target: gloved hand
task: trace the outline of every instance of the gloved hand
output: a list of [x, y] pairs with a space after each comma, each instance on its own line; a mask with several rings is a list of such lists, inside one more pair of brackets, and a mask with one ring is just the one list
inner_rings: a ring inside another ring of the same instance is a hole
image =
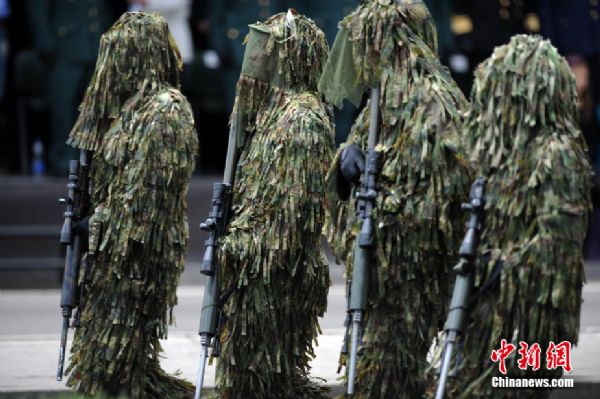
[[87, 253], [89, 242], [89, 216], [88, 216], [72, 224], [73, 233], [79, 236], [81, 241], [82, 251]]
[[339, 165], [340, 172], [347, 181], [354, 184], [358, 184], [365, 168], [365, 156], [363, 152], [357, 144], [352, 144], [343, 149]]
[[341, 200], [347, 200], [350, 195], [351, 189], [350, 184], [358, 184], [365, 168], [365, 157], [363, 152], [357, 144], [352, 144], [344, 148], [340, 158], [336, 182], [336, 190]]

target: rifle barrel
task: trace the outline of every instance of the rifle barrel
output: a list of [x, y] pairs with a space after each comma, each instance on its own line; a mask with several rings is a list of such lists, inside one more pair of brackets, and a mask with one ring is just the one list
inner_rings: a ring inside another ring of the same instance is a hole
[[347, 393], [349, 396], [354, 395], [354, 383], [356, 372], [357, 355], [359, 340], [360, 332], [362, 324], [362, 310], [354, 310], [352, 317], [352, 329], [350, 357], [350, 361], [348, 371], [348, 378]]
[[224, 174], [223, 182], [230, 185], [233, 185], [235, 176], [235, 171], [237, 159], [237, 152], [238, 148], [237, 137], [237, 124], [234, 120], [231, 125], [229, 134], [227, 154], [225, 167]]
[[445, 390], [446, 382], [448, 377], [450, 365], [451, 360], [453, 351], [454, 343], [452, 340], [448, 340], [445, 346], [442, 358], [441, 370], [439, 382], [436, 392], [435, 399], [444, 399]]
[[380, 91], [379, 85], [378, 84], [371, 89], [370, 102], [370, 119], [368, 141], [368, 149], [370, 150], [375, 148], [377, 144], [378, 140], [379, 109], [379, 105]]
[[67, 189], [67, 197], [59, 202], [66, 204], [66, 209], [64, 213], [65, 220], [60, 233], [60, 243], [66, 246], [66, 252], [60, 303], [63, 318], [57, 375], [57, 381], [62, 381], [67, 340], [68, 330], [73, 308], [77, 307], [77, 287], [79, 264], [78, 265], [80, 252], [79, 249], [80, 244], [79, 237], [74, 237], [73, 228], [73, 221], [79, 218], [80, 203], [82, 195], [80, 192], [80, 178], [79, 174], [80, 170], [80, 165], [78, 160], [71, 160], [69, 163], [69, 169]]
[[[205, 223], [204, 230], [210, 225], [211, 234], [205, 244], [205, 257], [203, 261], [203, 268], [212, 271], [207, 276], [202, 307], [200, 317], [199, 333], [202, 345], [200, 362], [197, 375], [195, 399], [200, 399], [203, 385], [208, 351], [211, 341], [217, 342], [219, 338], [220, 315], [219, 300], [220, 293], [217, 252], [220, 236], [224, 233], [229, 220], [229, 213], [231, 189], [234, 182], [238, 150], [236, 117], [233, 117], [229, 132], [228, 147], [223, 182], [215, 184], [213, 191], [213, 204], [210, 216], [211, 223]], [[215, 202], [216, 196], [216, 188], [220, 192], [218, 204]], [[213, 357], [217, 353], [213, 344]]]
[[357, 205], [362, 223], [360, 232], [356, 238], [352, 270], [352, 279], [348, 304], [348, 309], [352, 314], [352, 327], [349, 363], [347, 367], [348, 376], [347, 387], [347, 396], [354, 396], [354, 390], [358, 347], [361, 333], [363, 315], [367, 307], [367, 298], [369, 267], [372, 260], [370, 255], [374, 245], [374, 238], [372, 212], [377, 195], [376, 189], [378, 166], [378, 155], [376, 151], [376, 146], [378, 141], [380, 88], [378, 84], [371, 88], [370, 99], [370, 120], [367, 143], [368, 147], [367, 158], [361, 187], [356, 195]]
[[61, 342], [59, 352], [59, 359], [57, 373], [57, 378], [56, 376], [57, 381], [62, 381], [64, 368], [65, 355], [66, 351], [67, 337], [69, 325], [69, 321], [70, 317], [66, 315], [63, 317], [63, 321], [61, 335]]
[[[485, 204], [485, 181], [480, 177], [473, 183], [470, 191], [468, 204], [463, 204], [462, 208], [471, 214], [467, 223], [467, 231], [459, 249], [460, 261], [454, 268], [456, 277], [446, 322], [444, 327], [445, 341], [441, 362], [440, 374], [435, 399], [444, 399], [445, 388], [448, 377], [453, 351], [459, 335], [464, 334], [469, 298], [473, 283], [473, 269], [475, 264], [480, 237], [483, 229], [483, 224]], [[454, 370], [459, 370], [457, 364]]]
[[202, 389], [204, 383], [204, 379], [206, 363], [208, 352], [208, 343], [210, 338], [206, 335], [204, 333], [201, 337], [201, 348], [199, 368], [198, 367], [196, 389], [194, 399], [201, 399]]

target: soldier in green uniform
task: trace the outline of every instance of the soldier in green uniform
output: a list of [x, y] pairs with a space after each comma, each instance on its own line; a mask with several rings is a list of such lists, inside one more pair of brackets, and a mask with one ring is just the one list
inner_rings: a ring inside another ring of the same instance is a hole
[[172, 320], [172, 310], [177, 301], [176, 290], [183, 268], [188, 239], [188, 224], [186, 214], [186, 196], [197, 150], [197, 141], [191, 107], [179, 91], [179, 76], [182, 65], [178, 50], [163, 18], [155, 14], [126, 13], [102, 36], [96, 69], [85, 95], [79, 116], [69, 138], [69, 144], [78, 149], [93, 151], [90, 176], [92, 185], [91, 204], [94, 211], [89, 220], [89, 249], [83, 272], [84, 299], [80, 325], [73, 343], [68, 385], [87, 395], [99, 393], [138, 399], [147, 398], [163, 399], [190, 397], [194, 393], [192, 384], [169, 375], [160, 368], [159, 357], [161, 350], [159, 339], [166, 338], [168, 325]]
[[324, 32], [329, 43], [332, 43], [337, 33], [338, 25], [340, 20], [351, 13], [358, 4], [360, 0], [333, 0], [329, 1], [315, 0], [282, 0], [288, 8], [292, 8], [314, 20], [315, 24]]
[[[378, 399], [421, 398], [426, 390], [427, 352], [443, 323], [451, 267], [455, 261], [464, 226], [459, 205], [467, 196], [471, 179], [462, 146], [462, 121], [460, 111], [467, 108], [467, 102], [437, 57], [437, 38], [434, 24], [424, 3], [412, 0], [373, 0], [365, 2], [342, 22], [329, 60], [319, 84], [319, 92], [338, 106], [345, 97], [358, 105], [366, 88], [378, 85], [381, 93], [378, 149], [381, 153], [382, 161], [374, 217], [376, 249], [370, 270], [364, 337], [357, 367], [356, 397]], [[345, 260], [350, 278], [354, 244], [359, 228], [353, 200], [349, 200], [352, 183], [357, 183], [364, 167], [363, 151], [366, 147], [370, 114], [368, 104], [355, 122], [349, 138], [338, 152], [328, 176], [329, 187], [335, 197], [330, 202], [327, 235], [337, 257]]]
[[451, 30], [451, 22], [452, 0], [424, 0], [429, 9], [436, 24], [438, 36], [438, 40], [439, 54], [441, 58], [445, 57], [451, 49], [453, 45], [453, 36]]
[[[235, 85], [240, 72], [244, 51], [243, 40], [248, 32], [248, 24], [265, 19], [274, 14], [292, 8], [314, 20], [318, 27], [322, 29], [330, 42], [334, 39], [337, 29], [337, 24], [339, 20], [350, 13], [357, 4], [359, 0], [334, 0], [330, 1], [314, 0], [212, 0], [211, 5], [210, 34], [212, 47], [218, 52], [222, 59], [225, 84], [225, 95], [228, 99], [227, 102], [231, 108], [235, 94]], [[341, 136], [338, 141], [345, 139], [356, 109], [349, 104], [342, 111], [336, 112], [336, 134]]]
[[[575, 346], [578, 339], [582, 284], [584, 280], [582, 249], [590, 207], [591, 170], [586, 152], [586, 144], [577, 124], [577, 97], [575, 80], [566, 61], [549, 42], [538, 36], [519, 35], [512, 38], [509, 44], [496, 48], [492, 56], [480, 65], [476, 72], [471, 107], [466, 118], [466, 132], [473, 164], [486, 183], [486, 201], [483, 233], [481, 238], [479, 263], [475, 270], [475, 291], [477, 299], [469, 311], [470, 317], [463, 342], [464, 359], [460, 366], [459, 379], [452, 387], [449, 398], [543, 398], [550, 394], [541, 390], [527, 390], [493, 389], [492, 378], [506, 375], [517, 378], [560, 378], [564, 368], [549, 368], [548, 358], [553, 356], [551, 342], [559, 346], [564, 340]], [[521, 341], [531, 350], [538, 344], [538, 371], [532, 368], [536, 363], [533, 352], [529, 364], [517, 364], [523, 358]], [[497, 354], [495, 363], [493, 352], [500, 349], [502, 340], [514, 346], [505, 362], [506, 374], [500, 371], [503, 362]]]
[[[493, 52], [495, 47], [508, 42], [513, 35], [523, 33], [534, 33], [540, 30], [540, 22], [536, 13], [539, 0], [453, 0], [453, 10], [456, 14], [458, 23], [452, 27], [457, 30], [455, 39], [457, 50], [463, 52], [468, 58], [462, 68], [468, 69], [468, 73], [460, 72], [456, 77], [465, 93], [470, 93], [472, 84], [472, 71]], [[547, 3], [547, 0], [542, 0], [542, 3]]]
[[[313, 19], [318, 27], [322, 29], [330, 43], [334, 43], [333, 42], [337, 33], [339, 21], [351, 13], [358, 4], [360, 0], [330, 0], [326, 1], [320, 0], [286, 0], [287, 7], [294, 8]], [[347, 138], [354, 119], [357, 113], [357, 109], [350, 102], [345, 101], [343, 107], [339, 109], [335, 109], [335, 123], [336, 127], [335, 138], [336, 144], [343, 142]]]
[[359, 0], [337, 0], [325, 2], [318, 0], [213, 0], [210, 5], [210, 26], [211, 44], [222, 58], [227, 79], [227, 91], [231, 93], [231, 105], [235, 94], [235, 84], [239, 75], [244, 53], [243, 41], [248, 32], [248, 25], [257, 21], [266, 19], [276, 13], [292, 8], [314, 20], [318, 27], [322, 29], [329, 41], [333, 41], [337, 28], [337, 24], [340, 19], [351, 12]]
[[27, 2], [35, 44], [49, 65], [49, 85], [48, 89], [51, 114], [51, 140], [48, 153], [50, 173], [64, 175], [69, 161], [75, 152], [64, 145], [67, 136], [77, 117], [77, 110], [88, 82], [93, 72], [101, 34], [108, 29], [113, 20], [109, 2], [105, 0], [29, 0]]
[[260, 20], [264, 20], [272, 15], [285, 9], [285, 5], [282, 0], [212, 0], [210, 4], [210, 38], [212, 47], [218, 52], [222, 60], [225, 85], [225, 94], [229, 110], [233, 104], [235, 96], [235, 87], [240, 73], [244, 52], [243, 41], [249, 31], [248, 25]]
[[219, 253], [224, 292], [231, 292], [224, 305], [225, 325], [220, 337], [222, 351], [217, 367], [216, 391], [220, 398], [289, 398], [324, 398], [323, 389], [308, 378], [309, 362], [314, 356], [312, 345], [319, 331], [317, 318], [325, 312], [329, 280], [328, 263], [321, 245], [321, 233], [324, 220], [325, 174], [333, 152], [333, 126], [330, 111], [317, 94], [317, 83], [328, 54], [328, 47], [323, 32], [309, 19], [290, 10], [274, 16], [262, 23], [251, 25], [242, 72], [238, 84], [233, 120], [241, 131], [238, 144], [242, 147], [234, 184], [232, 216]]

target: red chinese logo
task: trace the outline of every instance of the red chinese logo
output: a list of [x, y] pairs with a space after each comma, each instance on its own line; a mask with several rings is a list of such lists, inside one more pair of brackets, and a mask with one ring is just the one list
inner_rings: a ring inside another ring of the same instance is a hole
[[[571, 352], [572, 346], [570, 342], [564, 341], [557, 344], [551, 341], [546, 352], [546, 369], [550, 370], [554, 370], [562, 367], [565, 372], [569, 373], [572, 371], [571, 358]], [[527, 370], [530, 366], [533, 372], [540, 369], [541, 365], [541, 348], [539, 343], [534, 343], [530, 345], [520, 340], [519, 344], [517, 365], [520, 370]], [[507, 343], [506, 339], [502, 338], [500, 348], [492, 351], [490, 358], [494, 363], [499, 363], [499, 372], [505, 375], [507, 375], [506, 360], [517, 347], [511, 343]]]
[[518, 350], [519, 358], [517, 364], [519, 369], [523, 370], [527, 370], [528, 366], [532, 367], [532, 370], [535, 371], [540, 368], [540, 357], [541, 349], [539, 343], [534, 343], [531, 347], [525, 342], [521, 341], [519, 344], [521, 348]]
[[506, 374], [507, 373], [505, 360], [515, 349], [515, 345], [511, 344], [507, 344], [506, 338], [501, 340], [501, 345], [500, 349], [492, 351], [490, 358], [495, 363], [499, 362], [499, 369], [502, 374]]
[[548, 348], [546, 352], [546, 366], [548, 370], [553, 370], [562, 367], [564, 371], [569, 373], [572, 371], [571, 360], [571, 343], [567, 341], [564, 341], [558, 344], [551, 341]]

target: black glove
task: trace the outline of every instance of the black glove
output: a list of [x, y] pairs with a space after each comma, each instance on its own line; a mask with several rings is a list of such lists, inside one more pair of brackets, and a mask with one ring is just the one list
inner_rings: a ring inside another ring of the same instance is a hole
[[87, 252], [88, 251], [89, 237], [89, 216], [88, 216], [72, 224], [73, 233], [79, 236], [81, 241], [82, 251]]
[[336, 185], [338, 195], [342, 200], [346, 200], [349, 196], [351, 191], [350, 184], [358, 184], [365, 168], [365, 157], [363, 152], [357, 144], [352, 144], [343, 149], [338, 168], [338, 175]]
[[341, 156], [339, 167], [341, 173], [347, 181], [354, 184], [358, 184], [365, 169], [365, 156], [363, 152], [357, 144], [351, 144], [344, 149]]

